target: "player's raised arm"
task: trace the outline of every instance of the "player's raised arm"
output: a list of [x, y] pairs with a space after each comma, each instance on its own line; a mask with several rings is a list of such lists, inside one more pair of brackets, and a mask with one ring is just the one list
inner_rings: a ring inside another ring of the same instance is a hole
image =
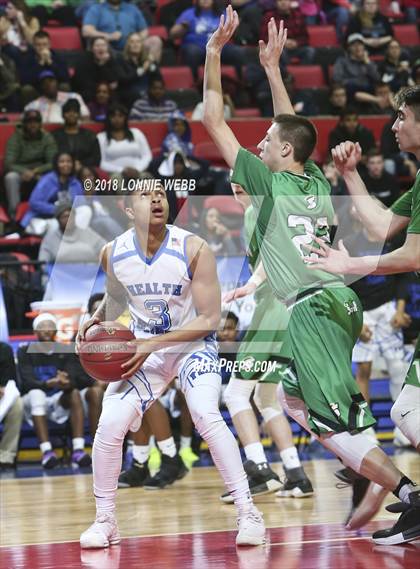
[[285, 29], [283, 19], [280, 22], [278, 31], [274, 18], [271, 18], [268, 24], [268, 39], [267, 44], [261, 40], [259, 42], [259, 58], [269, 81], [273, 103], [274, 115], [283, 114], [295, 114], [294, 110], [282, 79], [280, 68], [280, 58], [287, 39], [287, 29]]
[[231, 39], [239, 23], [238, 16], [229, 4], [226, 11], [226, 17], [222, 14], [218, 27], [209, 40], [206, 47], [206, 55], [204, 79], [203, 94], [204, 113], [202, 121], [209, 134], [219, 149], [222, 155], [229, 167], [233, 168], [240, 145], [232, 131], [224, 119], [224, 109], [223, 96], [221, 82], [221, 52], [226, 43]]
[[336, 167], [345, 182], [354, 204], [360, 216], [363, 226], [379, 240], [386, 240], [399, 232], [408, 225], [410, 218], [405, 216], [397, 215], [390, 210], [385, 208], [375, 199], [370, 196], [357, 170], [357, 166], [361, 158], [362, 152], [359, 144], [347, 141], [338, 145], [332, 149], [332, 156]]

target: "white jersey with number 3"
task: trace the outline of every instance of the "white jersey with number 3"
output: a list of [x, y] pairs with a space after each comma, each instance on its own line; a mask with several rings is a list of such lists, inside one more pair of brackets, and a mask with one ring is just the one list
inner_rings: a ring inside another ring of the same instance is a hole
[[111, 256], [111, 266], [116, 277], [126, 290], [131, 318], [131, 329], [137, 338], [147, 337], [153, 334], [161, 334], [178, 329], [195, 318], [196, 314], [191, 291], [191, 276], [186, 250], [187, 241], [193, 234], [175, 226], [167, 225], [165, 238], [157, 252], [150, 258], [146, 258], [138, 241], [134, 228], [129, 230], [115, 239]]

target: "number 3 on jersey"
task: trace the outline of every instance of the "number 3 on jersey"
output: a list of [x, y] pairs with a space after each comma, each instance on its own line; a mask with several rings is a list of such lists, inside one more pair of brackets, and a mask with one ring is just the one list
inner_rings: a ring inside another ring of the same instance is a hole
[[161, 334], [167, 332], [171, 327], [171, 321], [168, 304], [165, 300], [145, 300], [144, 305], [146, 309], [151, 311], [158, 318], [149, 320], [148, 325], [152, 333], [157, 334]]
[[314, 220], [308, 216], [295, 215], [291, 214], [288, 217], [288, 228], [295, 228], [302, 227], [304, 232], [296, 236], [292, 237], [292, 241], [302, 257], [309, 257], [315, 259], [319, 258], [316, 253], [310, 253], [302, 246], [306, 245], [310, 246], [313, 242], [313, 237], [319, 230], [321, 238], [329, 242], [328, 221], [326, 217], [318, 218], [314, 226]]

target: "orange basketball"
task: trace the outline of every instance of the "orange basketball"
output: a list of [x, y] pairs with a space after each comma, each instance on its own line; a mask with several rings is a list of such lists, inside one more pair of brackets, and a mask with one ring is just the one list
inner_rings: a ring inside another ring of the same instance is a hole
[[80, 362], [84, 369], [92, 378], [103, 381], [111, 382], [120, 380], [123, 373], [121, 365], [130, 359], [133, 355], [135, 351], [135, 347], [126, 345], [129, 341], [135, 339], [134, 334], [127, 328], [118, 322], [102, 322], [89, 328], [85, 335], [85, 339], [81, 344], [79, 351]]

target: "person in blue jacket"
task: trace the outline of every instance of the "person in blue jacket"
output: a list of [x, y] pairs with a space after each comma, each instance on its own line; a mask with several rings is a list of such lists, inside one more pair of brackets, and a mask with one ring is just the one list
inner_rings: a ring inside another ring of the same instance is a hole
[[25, 228], [25, 232], [37, 235], [42, 235], [51, 227], [57, 223], [54, 217], [55, 206], [57, 202], [66, 201], [73, 202], [76, 197], [80, 196], [77, 205], [82, 205], [83, 201], [83, 188], [80, 182], [75, 175], [74, 170], [74, 159], [70, 154], [62, 152], [56, 155], [53, 162], [53, 170], [40, 178], [30, 196], [29, 203], [29, 209], [21, 221], [21, 225]]

